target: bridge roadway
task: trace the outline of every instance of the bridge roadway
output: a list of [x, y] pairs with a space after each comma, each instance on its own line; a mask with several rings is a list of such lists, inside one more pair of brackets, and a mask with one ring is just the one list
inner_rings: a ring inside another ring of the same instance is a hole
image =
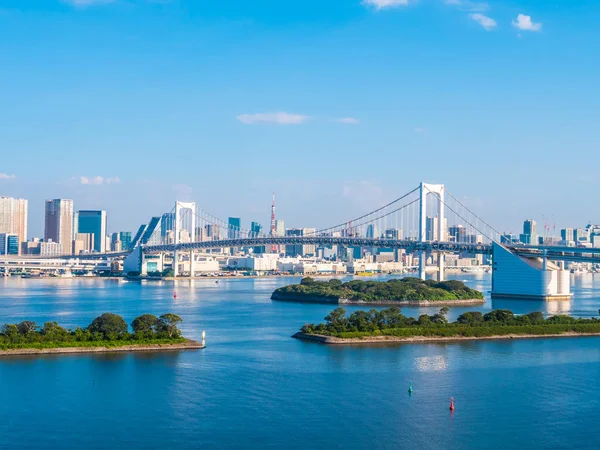
[[[478, 244], [447, 242], [421, 242], [413, 240], [404, 240], [373, 238], [366, 238], [319, 236], [306, 236], [304, 237], [265, 237], [230, 239], [177, 244], [177, 251], [185, 251], [215, 248], [227, 248], [250, 247], [280, 245], [313, 245], [320, 246], [335, 245], [347, 247], [372, 247], [381, 248], [404, 249], [410, 252], [422, 251], [431, 252], [468, 252], [480, 254], [491, 254], [492, 246], [488, 244]], [[174, 244], [166, 245], [143, 245], [143, 253], [149, 253], [172, 252], [176, 249]]]
[[[177, 251], [185, 251], [221, 248], [251, 247], [279, 245], [303, 245], [330, 246], [335, 245], [349, 247], [371, 247], [380, 248], [403, 249], [410, 253], [422, 251], [429, 253], [433, 252], [454, 253], [466, 253], [492, 255], [492, 244], [481, 244], [446, 242], [421, 242], [414, 240], [404, 240], [373, 238], [339, 237], [323, 236], [307, 236], [305, 237], [265, 237], [230, 239], [177, 244]], [[547, 258], [551, 260], [577, 262], [600, 263], [600, 249], [577, 247], [551, 246], [537, 246], [517, 244], [504, 245], [514, 252], [522, 256], [541, 257], [546, 253]], [[104, 260], [129, 256], [129, 251], [121, 252], [93, 253], [75, 256], [32, 257], [36, 259], [59, 259], [74, 258], [82, 260]], [[172, 252], [176, 249], [174, 244], [142, 245], [142, 251], [146, 254], [153, 254], [167, 252]]]

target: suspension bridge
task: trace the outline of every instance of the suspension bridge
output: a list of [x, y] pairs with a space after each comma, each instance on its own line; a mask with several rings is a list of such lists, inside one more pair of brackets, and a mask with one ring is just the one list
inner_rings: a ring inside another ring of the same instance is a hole
[[[400, 250], [407, 254], [414, 254], [418, 257], [419, 275], [423, 279], [428, 262], [435, 261], [439, 280], [443, 280], [445, 272], [445, 256], [449, 254], [484, 255], [494, 258], [494, 279], [506, 272], [505, 279], [533, 269], [550, 276], [537, 281], [537, 291], [560, 292], [558, 279], [553, 281], [551, 272], [564, 272], [564, 261], [600, 263], [600, 251], [589, 248], [533, 245], [524, 245], [511, 242], [440, 184], [421, 183], [420, 185], [394, 200], [360, 216], [326, 228], [300, 228], [278, 231], [274, 225], [275, 216], [273, 210], [271, 227], [267, 233], [256, 227], [249, 229], [222, 220], [198, 208], [194, 202], [177, 202], [170, 212], [152, 218], [149, 223], [141, 227], [133, 241], [133, 248], [126, 261], [126, 270], [143, 271], [144, 259], [154, 255], [172, 254], [175, 277], [180, 273], [179, 263], [183, 254], [189, 254], [190, 273], [194, 274], [194, 253], [217, 249], [256, 249], [276, 253], [283, 251], [289, 256], [302, 253], [302, 249], [323, 247], [342, 249], [368, 249], [372, 252], [383, 250]], [[512, 262], [495, 256], [504, 251], [515, 258]], [[563, 287], [561, 297], [570, 296]], [[497, 266], [500, 260], [504, 261], [501, 268]]]

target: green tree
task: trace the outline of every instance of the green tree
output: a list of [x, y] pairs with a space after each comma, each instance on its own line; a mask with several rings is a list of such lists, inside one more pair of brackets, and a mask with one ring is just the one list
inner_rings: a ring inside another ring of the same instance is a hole
[[19, 332], [17, 325], [13, 324], [5, 324], [2, 328], [2, 333], [4, 336], [11, 337], [18, 336]]
[[484, 321], [497, 322], [504, 324], [508, 324], [514, 321], [514, 313], [509, 310], [494, 310], [484, 315]]
[[45, 336], [48, 340], [55, 341], [61, 341], [65, 340], [69, 333], [66, 329], [61, 326], [56, 322], [45, 322], [41, 330], [41, 334]]
[[526, 315], [528, 318], [531, 324], [541, 324], [544, 322], [544, 318], [543, 313], [539, 312], [533, 312]]
[[36, 323], [32, 321], [24, 321], [18, 324], [17, 325], [18, 333], [24, 336], [28, 335], [36, 331], [37, 327]]
[[182, 320], [180, 316], [170, 313], [160, 315], [157, 326], [159, 330], [167, 333], [170, 338], [177, 338], [181, 336], [181, 333], [177, 326]]
[[338, 307], [325, 317], [325, 321], [327, 322], [327, 328], [333, 331], [344, 331], [348, 323], [348, 319], [346, 317], [346, 311], [344, 308]]
[[302, 279], [300, 283], [302, 285], [311, 285], [315, 284], [315, 280], [313, 278], [309, 277], [306, 277]]
[[124, 319], [119, 315], [111, 313], [105, 313], [93, 320], [93, 322], [89, 325], [88, 330], [95, 336], [101, 335], [105, 339], [115, 340], [123, 337], [128, 331], [128, 326]]
[[136, 335], [143, 336], [147, 336], [151, 335], [154, 331], [159, 321], [157, 317], [151, 314], [145, 314], [136, 318], [135, 318], [131, 324], [133, 331]]
[[457, 319], [457, 323], [473, 326], [483, 323], [484, 320], [482, 312], [467, 312], [460, 315]]

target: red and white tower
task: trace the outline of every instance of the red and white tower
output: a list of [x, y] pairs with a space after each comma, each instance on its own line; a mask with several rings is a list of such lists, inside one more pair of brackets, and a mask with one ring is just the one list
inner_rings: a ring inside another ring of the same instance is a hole
[[[276, 215], [275, 210], [276, 212], [275, 199], [275, 194], [273, 193], [272, 197], [271, 214], [270, 235], [270, 237], [274, 237], [273, 238], [277, 236], [276, 221]], [[271, 248], [271, 252], [274, 253], [278, 253], [279, 250], [277, 245], [273, 244]]]

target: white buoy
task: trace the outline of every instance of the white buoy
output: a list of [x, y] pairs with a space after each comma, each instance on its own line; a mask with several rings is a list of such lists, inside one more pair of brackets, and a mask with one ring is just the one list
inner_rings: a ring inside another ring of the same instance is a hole
[[205, 346], [205, 340], [206, 332], [204, 331], [202, 331], [202, 346]]

